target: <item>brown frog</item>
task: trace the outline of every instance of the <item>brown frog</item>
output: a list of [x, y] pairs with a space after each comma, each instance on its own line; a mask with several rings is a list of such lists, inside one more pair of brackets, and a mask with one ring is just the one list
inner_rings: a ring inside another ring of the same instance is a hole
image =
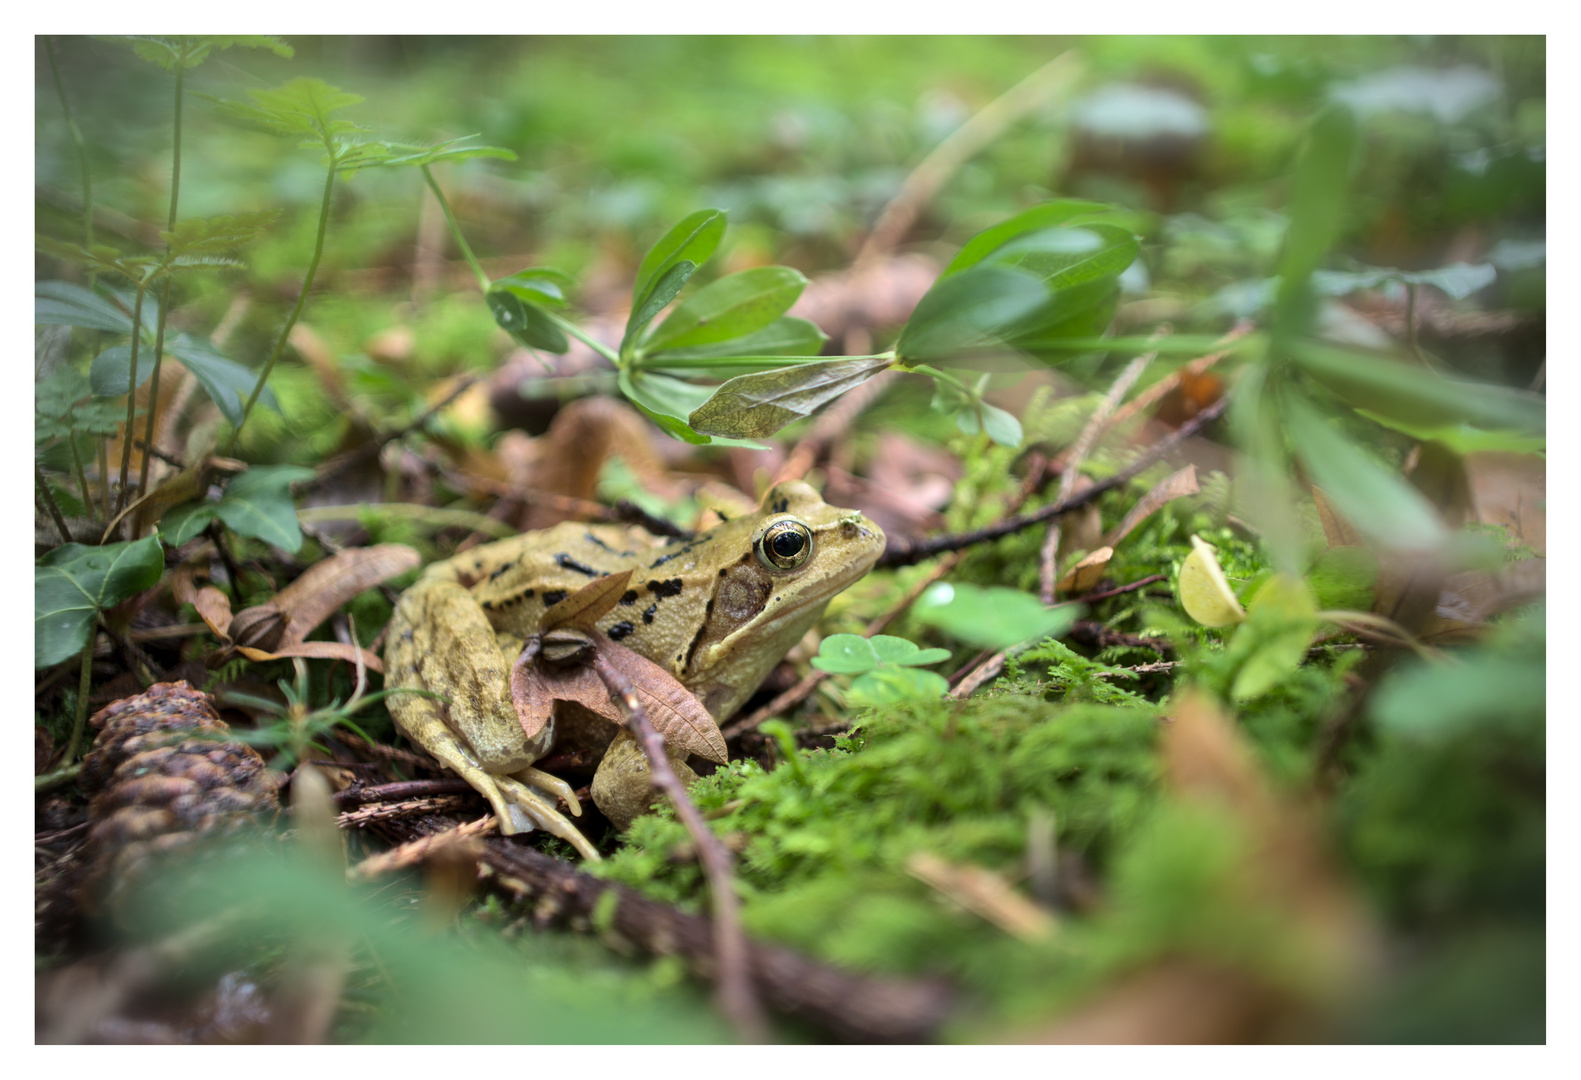
[[531, 739], [525, 735], [509, 694], [510, 667], [547, 609], [593, 579], [633, 568], [630, 586], [596, 628], [669, 671], [701, 701], [717, 723], [735, 711], [820, 616], [831, 597], [867, 573], [884, 547], [883, 532], [860, 513], [828, 506], [805, 482], [781, 482], [767, 493], [759, 509], [684, 541], [656, 537], [640, 527], [570, 523], [481, 546], [431, 566], [401, 598], [391, 621], [386, 649], [387, 687], [433, 691], [449, 701], [405, 693], [388, 698], [391, 715], [406, 735], [466, 780], [490, 801], [506, 834], [538, 827], [567, 840], [588, 859], [599, 858], [589, 843], [555, 807], [555, 796], [564, 797], [578, 817], [581, 811], [569, 784], [532, 766], [556, 744], [557, 731], [606, 748], [591, 786], [595, 803], [621, 829], [652, 800], [646, 762], [632, 737], [575, 706], [557, 705], [555, 718]]

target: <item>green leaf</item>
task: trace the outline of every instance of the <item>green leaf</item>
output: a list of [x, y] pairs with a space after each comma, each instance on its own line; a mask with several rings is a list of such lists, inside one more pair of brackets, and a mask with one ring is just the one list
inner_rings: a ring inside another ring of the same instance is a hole
[[642, 306], [634, 311], [628, 322], [619, 351], [625, 355], [630, 344], [663, 308], [670, 303], [696, 270], [698, 264], [688, 260], [683, 260], [669, 267], [656, 281]]
[[941, 674], [908, 667], [892, 667], [886, 666], [862, 675], [853, 681], [846, 694], [847, 703], [855, 707], [878, 707], [916, 700], [937, 700], [949, 692], [949, 683]]
[[506, 291], [525, 301], [558, 308], [566, 306], [565, 290], [575, 284], [571, 276], [550, 266], [526, 269], [491, 283], [490, 290]]
[[276, 223], [282, 213], [278, 209], [240, 214], [183, 220], [177, 223], [173, 230], [161, 231], [159, 235], [166, 244], [169, 256], [193, 256], [207, 254], [223, 254], [251, 241], [264, 233]]
[[834, 634], [822, 640], [818, 656], [812, 660], [812, 666], [833, 674], [858, 674], [875, 670], [886, 665], [909, 666], [928, 665], [949, 659], [950, 651], [936, 648], [923, 650], [910, 640], [886, 635], [879, 635], [869, 638], [854, 634]]
[[[100, 398], [109, 398], [123, 396], [127, 393], [131, 366], [131, 350], [129, 345], [123, 344], [109, 347], [94, 358], [90, 368], [90, 382], [93, 395]], [[138, 387], [142, 386], [153, 372], [152, 353], [144, 351], [139, 358]]]
[[1357, 409], [1359, 414], [1385, 427], [1404, 433], [1421, 442], [1435, 441], [1442, 443], [1461, 456], [1478, 451], [1491, 451], [1515, 453], [1536, 453], [1545, 450], [1547, 443], [1545, 436], [1528, 436], [1506, 431], [1489, 431], [1466, 424], [1428, 426], [1411, 424], [1364, 409]]
[[760, 329], [745, 335], [713, 344], [649, 352], [640, 363], [641, 367], [682, 375], [718, 376], [722, 373], [736, 374], [784, 366], [798, 358], [817, 359], [828, 337], [813, 323], [799, 317], [781, 316]]
[[274, 88], [248, 90], [253, 104], [198, 95], [215, 104], [222, 114], [234, 121], [280, 135], [305, 137], [331, 151], [337, 138], [348, 137], [364, 129], [347, 121], [331, 118], [330, 113], [361, 103], [364, 99], [315, 78], [300, 77]]
[[893, 359], [886, 355], [874, 357], [846, 357], [818, 361], [732, 378], [720, 386], [707, 401], [695, 408], [688, 419], [693, 429], [705, 434], [749, 438], [765, 437], [808, 414], [893, 364]]
[[707, 435], [698, 433], [683, 418], [710, 394], [709, 388], [696, 386], [670, 377], [641, 370], [623, 371], [618, 374], [618, 383], [624, 395], [646, 415], [672, 436], [694, 445], [703, 445], [711, 441]]
[[1306, 581], [1315, 596], [1318, 606], [1324, 610], [1371, 611], [1380, 567], [1377, 557], [1368, 549], [1357, 546], [1346, 545], [1328, 549], [1317, 558], [1305, 576]]
[[1292, 393], [1281, 398], [1281, 416], [1297, 453], [1315, 484], [1323, 490], [1341, 514], [1363, 534], [1388, 548], [1406, 551], [1429, 551], [1440, 547], [1446, 532], [1429, 500], [1399, 476], [1382, 466], [1349, 440], [1334, 430], [1319, 412]]
[[1279, 264], [1281, 308], [1287, 308], [1298, 294], [1305, 291], [1310, 276], [1337, 238], [1343, 217], [1352, 156], [1356, 143], [1356, 126], [1351, 113], [1342, 106], [1330, 106], [1317, 116], [1295, 164], [1287, 210], [1290, 223], [1286, 236], [1285, 248]]
[[1013, 448], [1019, 447], [1023, 437], [1022, 426], [1013, 415], [986, 402], [979, 400], [961, 407], [955, 414], [956, 425], [964, 434], [973, 435], [985, 431], [995, 443]]
[[962, 583], [937, 583], [929, 588], [913, 607], [913, 616], [925, 624], [934, 626], [960, 640], [981, 648], [1001, 650], [1031, 639], [1060, 635], [1077, 619], [1080, 610], [1075, 606], [1046, 608], [1032, 595], [1015, 589], [975, 586]]
[[132, 321], [131, 316], [106, 299], [79, 285], [57, 281], [40, 281], [35, 283], [35, 323], [49, 325], [63, 325], [125, 333], [131, 333]]
[[508, 149], [485, 145], [461, 146], [456, 144], [477, 135], [467, 135], [435, 144], [408, 143], [377, 139], [349, 138], [343, 139], [337, 149], [336, 160], [338, 168], [346, 170], [369, 168], [419, 167], [447, 161], [458, 161], [482, 157], [516, 160], [517, 155]]
[[267, 49], [284, 58], [294, 57], [294, 50], [276, 36], [255, 35], [164, 37], [124, 35], [109, 38], [129, 43], [138, 57], [159, 67], [168, 72], [173, 72], [176, 68], [191, 69], [203, 63], [211, 52], [238, 46], [242, 47]]
[[521, 285], [501, 286], [497, 283], [491, 286], [486, 296], [486, 301], [497, 324], [519, 342], [528, 347], [556, 353], [565, 353], [569, 348], [569, 342], [564, 332], [547, 318], [546, 313], [535, 303], [523, 297], [540, 297], [540, 292]]
[[173, 508], [164, 514], [160, 522], [160, 529], [167, 543], [173, 547], [178, 547], [199, 535], [217, 515], [217, 503], [197, 502]]
[[79, 654], [90, 639], [98, 612], [109, 608], [158, 583], [164, 567], [163, 549], [157, 534], [142, 540], [94, 547], [71, 543], [59, 546], [37, 561], [35, 569], [35, 668], [46, 667]]
[[895, 345], [896, 354], [905, 362], [933, 360], [943, 362], [962, 353], [999, 343], [1007, 331], [1048, 302], [1050, 295], [1043, 283], [1029, 272], [994, 266], [978, 266], [936, 283], [918, 303]]
[[725, 211], [706, 209], [694, 212], [670, 229], [649, 251], [639, 266], [633, 289], [632, 317], [628, 322], [625, 335], [628, 339], [644, 324], [637, 321], [638, 313], [645, 309], [659, 282], [682, 262], [691, 262], [694, 268], [703, 264], [717, 248], [726, 226]]
[[1134, 235], [1116, 226], [1103, 224], [1092, 224], [1084, 226], [1050, 229], [1020, 237], [994, 252], [990, 261], [991, 265], [1020, 268], [1034, 274], [1052, 290], [1063, 289], [1098, 281], [1115, 279], [1134, 262], [1139, 251], [1139, 243]]
[[310, 479], [314, 470], [298, 466], [280, 465], [276, 466], [255, 466], [231, 479], [221, 500], [215, 507], [215, 514], [231, 529], [241, 535], [257, 538], [291, 553], [301, 549], [302, 536], [294, 504], [289, 490], [290, 484]]
[[940, 276], [942, 280], [976, 265], [1007, 243], [1022, 235], [1052, 228], [1090, 214], [1106, 212], [1112, 208], [1109, 204], [1071, 199], [1065, 199], [1043, 203], [1032, 207], [979, 233], [965, 244]]
[[728, 341], [764, 328], [792, 306], [807, 284], [807, 279], [799, 272], [788, 267], [768, 266], [747, 270], [718, 279], [696, 292], [649, 334], [643, 351], [699, 346]]
[[1269, 577], [1257, 590], [1247, 607], [1247, 619], [1235, 629], [1229, 648], [1230, 655], [1242, 657], [1230, 695], [1237, 701], [1250, 700], [1268, 692], [1294, 672], [1303, 660], [1318, 625], [1313, 597], [1302, 580], [1286, 574], [1276, 574]]
[[[166, 338], [166, 352], [180, 361], [194, 377], [232, 425], [240, 425], [244, 403], [259, 379], [257, 372], [221, 354], [208, 342], [178, 334]], [[260, 395], [258, 403], [280, 412], [278, 400], [272, 390], [266, 386]]]
[[1546, 403], [1540, 395], [1497, 386], [1448, 379], [1424, 369], [1386, 357], [1302, 341], [1290, 344], [1290, 356], [1301, 370], [1357, 408], [1367, 409], [1404, 424], [1428, 428], [1467, 422], [1485, 428], [1532, 432], [1545, 431]]

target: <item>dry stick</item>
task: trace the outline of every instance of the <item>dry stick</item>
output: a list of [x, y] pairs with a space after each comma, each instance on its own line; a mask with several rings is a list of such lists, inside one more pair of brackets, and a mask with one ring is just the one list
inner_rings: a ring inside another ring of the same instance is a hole
[[[1119, 402], [1139, 377], [1149, 362], [1157, 355], [1156, 351], [1134, 358], [1122, 371], [1097, 407], [1068, 453], [1056, 495], [1056, 503], [1070, 497], [1082, 465], [1094, 446]], [[1054, 605], [1058, 579], [1057, 554], [1062, 532], [1060, 523], [1058, 517], [1049, 523], [1041, 553], [1040, 570], [1040, 597], [1045, 606]]]
[[1175, 431], [1143, 451], [1133, 463], [1107, 480], [1095, 484], [1062, 501], [1058, 501], [1033, 512], [1003, 519], [991, 525], [969, 532], [939, 535], [917, 543], [898, 544], [881, 555], [875, 566], [882, 568], [910, 565], [935, 555], [994, 540], [1046, 521], [1090, 503], [1109, 491], [1121, 487], [1178, 445], [1221, 417], [1230, 404], [1227, 396], [1205, 409]]
[[854, 260], [858, 266], [897, 246], [923, 208], [963, 164], [999, 137], [1008, 127], [1073, 82], [1081, 70], [1075, 51], [1063, 52], [972, 116], [938, 145], [908, 176], [900, 191], [883, 210]]
[[[585, 928], [596, 923], [646, 953], [679, 957], [695, 975], [706, 978], [716, 975], [714, 930], [708, 917], [686, 913], [507, 838], [484, 837], [482, 862], [501, 891], [526, 902], [539, 926], [555, 921]], [[952, 1005], [948, 988], [939, 981], [858, 976], [782, 947], [747, 941], [747, 959], [753, 981], [770, 1005], [850, 1042], [917, 1043], [931, 1041]], [[373, 824], [378, 832], [400, 842], [457, 825], [458, 821], [442, 815], [386, 820]]]
[[654, 783], [668, 795], [694, 843], [709, 883], [714, 917], [714, 947], [718, 968], [717, 1004], [745, 1043], [768, 1042], [768, 1029], [748, 974], [746, 942], [740, 926], [730, 853], [701, 816], [671, 766], [662, 737], [652, 725], [631, 681], [601, 654], [595, 652], [594, 669], [624, 709], [629, 725], [647, 757]]
[[396, 802], [439, 795], [466, 794], [475, 790], [468, 781], [458, 778], [449, 779], [404, 781], [360, 788], [349, 788], [335, 793], [332, 797], [333, 804], [339, 809], [379, 802]]

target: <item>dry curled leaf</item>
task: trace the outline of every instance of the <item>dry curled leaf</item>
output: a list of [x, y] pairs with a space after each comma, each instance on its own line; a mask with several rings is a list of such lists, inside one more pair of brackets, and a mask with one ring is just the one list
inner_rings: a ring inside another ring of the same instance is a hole
[[546, 610], [540, 622], [540, 634], [561, 627], [570, 627], [590, 632], [596, 620], [611, 611], [625, 590], [634, 571], [627, 569], [592, 581]]
[[1106, 545], [1087, 555], [1068, 571], [1059, 581], [1057, 587], [1060, 592], [1085, 593], [1098, 584], [1108, 563], [1114, 555], [1114, 549]]
[[347, 548], [315, 564], [277, 594], [272, 603], [288, 620], [280, 640], [282, 645], [298, 644], [331, 614], [360, 593], [418, 565], [421, 557], [414, 549], [400, 544], [381, 544], [364, 548]]
[[1134, 505], [1115, 529], [1104, 538], [1104, 546], [1116, 547], [1126, 536], [1151, 515], [1169, 502], [1185, 496], [1197, 494], [1201, 491], [1197, 481], [1195, 465], [1189, 464], [1158, 483]]
[[909, 874], [1014, 936], [1025, 941], [1039, 941], [1050, 937], [1058, 927], [1054, 916], [1014, 890], [1001, 875], [980, 866], [951, 864], [931, 853], [919, 851], [907, 858], [906, 869]]

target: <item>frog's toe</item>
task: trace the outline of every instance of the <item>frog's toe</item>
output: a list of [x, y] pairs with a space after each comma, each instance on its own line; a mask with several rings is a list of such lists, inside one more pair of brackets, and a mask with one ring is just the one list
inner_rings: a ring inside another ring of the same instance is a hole
[[[592, 862], [601, 861], [601, 856], [586, 838], [545, 797], [519, 781], [508, 777], [494, 777], [499, 789], [508, 801], [513, 826], [517, 824], [515, 814], [521, 811], [530, 821], [530, 826], [535, 826], [570, 843], [585, 860]], [[519, 826], [512, 831], [527, 831]]]
[[527, 767], [513, 774], [514, 778], [538, 790], [565, 800], [573, 816], [581, 817], [581, 808], [573, 787], [566, 781], [534, 767]]

